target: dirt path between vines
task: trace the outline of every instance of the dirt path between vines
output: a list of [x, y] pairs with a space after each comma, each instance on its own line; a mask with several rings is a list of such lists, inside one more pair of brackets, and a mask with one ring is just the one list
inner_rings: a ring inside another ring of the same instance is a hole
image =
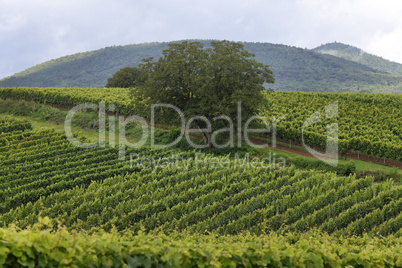
[[[402, 162], [399, 162], [382, 158], [375, 157], [353, 152], [349, 152], [345, 155], [340, 156], [339, 160], [345, 159], [345, 157], [366, 162], [374, 163], [374, 164], [391, 167], [397, 167], [402, 169]], [[275, 149], [281, 150], [308, 157], [314, 157], [312, 154], [305, 150], [302, 150], [298, 148], [292, 147], [293, 146], [303, 147], [304, 145], [293, 142], [289, 144], [288, 141], [277, 138], [275, 139], [283, 143], [288, 143], [289, 147], [282, 144], [276, 144]], [[267, 149], [271, 147], [266, 141], [262, 141], [257, 139], [251, 139], [252, 142], [257, 145], [266, 145]], [[169, 126], [158, 121], [156, 128], [165, 130], [169, 130]], [[199, 139], [204, 139], [200, 136], [194, 135], [195, 134], [190, 134], [190, 136]], [[325, 150], [318, 148], [312, 148], [315, 150], [320, 152], [325, 153]], [[150, 123], [148, 119], [144, 120]], [[192, 128], [190, 131], [194, 131]], [[154, 128], [155, 126], [150, 125]]]
[[[364, 161], [364, 162], [368, 162], [380, 165], [391, 167], [397, 167], [401, 169], [402, 169], [402, 163], [400, 162], [389, 160], [387, 159], [370, 156], [353, 152], [348, 152], [346, 155], [347, 158]], [[300, 155], [304, 156], [313, 157], [315, 157], [307, 151], [296, 148], [289, 146], [291, 145], [287, 146], [280, 144], [276, 144], [275, 148], [281, 150], [286, 151]], [[266, 142], [259, 140], [252, 140], [253, 143], [258, 145], [262, 145], [267, 144]], [[303, 147], [303, 145], [292, 142], [292, 146], [296, 146]], [[314, 148], [314, 150], [319, 151], [323, 153], [325, 153], [325, 151], [321, 149], [317, 148]], [[277, 138], [277, 140], [283, 142], [288, 143], [287, 141], [283, 140]], [[340, 160], [345, 157], [344, 155], [340, 157]], [[268, 146], [266, 147], [270, 147], [272, 146]]]

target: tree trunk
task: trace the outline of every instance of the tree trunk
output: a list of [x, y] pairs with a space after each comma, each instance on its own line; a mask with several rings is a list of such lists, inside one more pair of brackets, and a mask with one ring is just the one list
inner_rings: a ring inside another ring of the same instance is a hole
[[212, 137], [212, 132], [205, 131], [204, 129], [199, 128], [199, 129], [203, 135], [203, 139], [204, 141], [208, 146], [208, 148], [213, 148]]
[[207, 145], [208, 143], [208, 148], [213, 148], [212, 139], [212, 132], [207, 132], [206, 134], [208, 142]]
[[213, 148], [212, 137], [212, 131], [205, 131], [205, 129], [202, 129], [198, 123], [199, 122], [195, 121], [196, 124], [201, 133], [202, 133], [204, 142], [208, 145], [208, 148]]

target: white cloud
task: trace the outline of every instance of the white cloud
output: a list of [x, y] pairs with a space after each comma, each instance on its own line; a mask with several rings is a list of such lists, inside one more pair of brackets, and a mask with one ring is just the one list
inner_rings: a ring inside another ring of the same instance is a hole
[[402, 63], [402, 50], [401, 46], [402, 42], [402, 29], [399, 28], [389, 32], [378, 32], [373, 35], [369, 41], [366, 47], [366, 51], [377, 55], [381, 55], [384, 58], [392, 60], [397, 62]]
[[383, 57], [392, 60], [402, 62], [402, 54], [397, 47], [402, 45], [401, 41], [402, 23], [402, 2], [390, 0], [377, 1], [367, 0], [340, 0], [328, 1], [306, 0], [299, 0], [297, 4], [303, 15], [304, 19], [301, 25], [307, 32], [306, 37], [300, 36], [297, 37], [297, 43], [312, 47], [316, 44], [310, 41], [308, 37], [314, 37], [310, 40], [318, 41], [322, 43], [337, 41], [356, 46], [366, 51]]
[[269, 42], [312, 48], [321, 44], [334, 41], [342, 42], [359, 47], [366, 51], [402, 63], [402, 56], [400, 52], [402, 32], [402, 2], [387, 0], [378, 1], [364, 0], [252, 0], [248, 1], [228, 0], [187, 1], [183, 0], [158, 1], [102, 0], [57, 0], [53, 1], [43, 0], [0, 0], [0, 63], [0, 77], [11, 74], [47, 60], [69, 54], [101, 48], [106, 46], [158, 41], [167, 41], [183, 39], [225, 39], [238, 41]]

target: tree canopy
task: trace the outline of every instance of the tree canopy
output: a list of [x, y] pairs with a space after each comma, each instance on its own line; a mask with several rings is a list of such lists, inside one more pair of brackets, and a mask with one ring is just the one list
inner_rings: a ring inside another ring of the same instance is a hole
[[141, 76], [140, 70], [136, 67], [125, 67], [116, 72], [112, 77], [107, 80], [106, 88], [128, 88], [137, 86], [143, 83], [140, 78]]
[[[226, 41], [212, 41], [210, 48], [205, 48], [201, 42], [186, 42], [169, 45], [169, 49], [163, 51], [163, 55], [156, 62], [151, 58], [145, 59], [139, 66], [144, 84], [132, 89], [133, 102], [138, 111], [144, 115], [149, 116], [150, 108], [152, 104], [166, 103], [177, 107], [187, 119], [196, 117], [193, 125], [201, 130], [205, 140], [211, 147], [211, 139], [214, 132], [223, 127], [228, 125], [228, 120], [221, 117], [230, 118], [235, 124], [238, 113], [238, 103], [241, 102], [242, 116], [242, 123], [255, 114], [263, 99], [262, 93], [265, 89], [264, 84], [275, 82], [272, 73], [268, 66], [253, 60], [254, 55], [243, 48], [243, 44]], [[161, 109], [158, 119], [166, 123], [177, 122], [178, 113], [170, 109]], [[208, 129], [206, 122], [201, 117], [208, 119], [212, 123]]]

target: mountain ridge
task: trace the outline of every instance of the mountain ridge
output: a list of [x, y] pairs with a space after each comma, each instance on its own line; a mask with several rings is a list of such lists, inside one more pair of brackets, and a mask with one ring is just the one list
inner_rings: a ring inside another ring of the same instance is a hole
[[[387, 71], [383, 68], [376, 68], [372, 64], [358, 62], [338, 56], [330, 55], [318, 47], [314, 49], [305, 49], [287, 45], [257, 42], [241, 42], [245, 48], [254, 54], [257, 61], [270, 65], [275, 77], [275, 84], [271, 86], [274, 90], [291, 91], [309, 91], [383, 93], [402, 93], [402, 73]], [[68, 55], [42, 63], [0, 80], [0, 87], [20, 86], [49, 87], [105, 87], [107, 80], [118, 70], [125, 67], [133, 67], [140, 63], [143, 58], [153, 57], [157, 58], [161, 56], [162, 50], [167, 49], [170, 43], [176, 43], [182, 41], [173, 41], [171, 42], [157, 42], [108, 47], [96, 50]], [[198, 41], [209, 47], [210, 40], [185, 40], [189, 41]], [[402, 69], [402, 64], [398, 64], [394, 70]]]

